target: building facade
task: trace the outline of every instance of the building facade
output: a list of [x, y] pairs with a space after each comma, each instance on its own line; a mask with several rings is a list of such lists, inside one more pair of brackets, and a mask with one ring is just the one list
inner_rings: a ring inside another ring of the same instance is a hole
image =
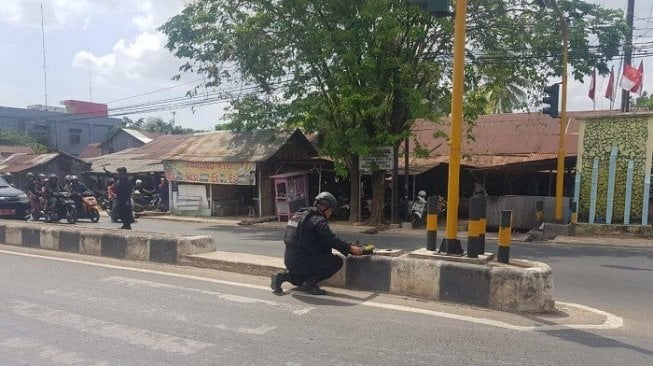
[[20, 132], [30, 134], [38, 137], [52, 149], [76, 156], [90, 143], [99, 143], [105, 140], [114, 129], [121, 123], [121, 119], [94, 116], [90, 115], [53, 112], [22, 108], [0, 107], [0, 128], [7, 128], [16, 130]]

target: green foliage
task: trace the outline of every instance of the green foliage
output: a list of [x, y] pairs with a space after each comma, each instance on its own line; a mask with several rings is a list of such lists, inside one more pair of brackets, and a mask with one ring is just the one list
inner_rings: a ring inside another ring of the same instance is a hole
[[28, 134], [22, 133], [13, 129], [8, 129], [4, 128], [0, 130], [0, 145], [21, 146], [28, 146], [32, 148], [36, 153], [46, 153], [50, 151], [46, 144], [47, 144], [47, 141], [44, 141], [35, 136]]
[[123, 117], [122, 122], [117, 126], [111, 129], [109, 133], [110, 135], [120, 128], [132, 129], [163, 134], [188, 134], [196, 132], [196, 131], [190, 128], [186, 128], [176, 125], [175, 121], [172, 120], [167, 122], [158, 117], [139, 118], [138, 120], [133, 120], [128, 117]]
[[[205, 76], [209, 87], [234, 82], [258, 87], [257, 91], [237, 97], [227, 115], [228, 123], [218, 128], [248, 129], [286, 124], [323, 132], [325, 153], [334, 156], [363, 153], [378, 145], [398, 144], [415, 118], [435, 118], [448, 114], [450, 109], [452, 20], [448, 18], [434, 18], [403, 0], [346, 1], [342, 0], [199, 0], [193, 2], [160, 28], [168, 37], [167, 47], [186, 62], [180, 68], [180, 72], [193, 72]], [[468, 10], [466, 90], [469, 96], [476, 95], [466, 112], [467, 121], [481, 113], [511, 110], [524, 107], [526, 93], [539, 87], [547, 78], [561, 74], [560, 60], [561, 47], [558, 18], [550, 8], [540, 8], [536, 3], [513, 0], [469, 0]], [[579, 79], [596, 66], [601, 73], [608, 73], [606, 61], [618, 54], [625, 27], [620, 11], [607, 10], [580, 0], [559, 1], [570, 26], [570, 61], [575, 77]]]
[[653, 99], [650, 95], [649, 96], [647, 91], [643, 91], [642, 96], [635, 99], [634, 107], [640, 109], [649, 110], [653, 110]]

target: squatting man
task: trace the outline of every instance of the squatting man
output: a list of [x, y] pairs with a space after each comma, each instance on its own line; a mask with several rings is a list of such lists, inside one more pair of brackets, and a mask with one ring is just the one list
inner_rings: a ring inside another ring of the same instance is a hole
[[286, 246], [284, 260], [287, 271], [273, 274], [271, 280], [271, 287], [274, 293], [279, 294], [283, 292], [281, 285], [287, 281], [298, 287], [300, 291], [315, 295], [323, 295], [327, 292], [319, 287], [319, 282], [333, 276], [343, 265], [342, 258], [332, 253], [333, 248], [346, 256], [350, 254], [358, 256], [364, 254], [364, 249], [338, 238], [331, 230], [327, 220], [332, 216], [337, 203], [336, 199], [330, 192], [322, 192], [315, 199], [314, 206], [294, 213], [290, 218], [285, 232], [284, 241]]

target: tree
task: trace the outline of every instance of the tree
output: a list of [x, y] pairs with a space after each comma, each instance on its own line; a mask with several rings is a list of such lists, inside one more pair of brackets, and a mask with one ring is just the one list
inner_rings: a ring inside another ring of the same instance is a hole
[[642, 95], [639, 97], [635, 99], [634, 107], [646, 110], [653, 110], [653, 97], [652, 99], [650, 95], [648, 95], [647, 91], [643, 91]]
[[[196, 0], [159, 28], [168, 36], [167, 48], [186, 61], [179, 70], [204, 75], [207, 87], [217, 87], [234, 82], [250, 92], [234, 100], [228, 126], [235, 129], [288, 126], [319, 132], [323, 138], [322, 153], [330, 156], [353, 177], [358, 177], [358, 156], [369, 154], [376, 146], [396, 146], [409, 135], [410, 127], [417, 117], [436, 121], [450, 111], [452, 18], [434, 18], [403, 0]], [[560, 74], [560, 42], [557, 17], [551, 12], [536, 5], [533, 1], [513, 0], [469, 0], [465, 112], [469, 122], [488, 108], [489, 93], [514, 85], [529, 90], [544, 84], [548, 78]], [[618, 54], [625, 27], [620, 11], [605, 10], [580, 0], [560, 1], [570, 23], [572, 64], [575, 78], [581, 78], [595, 65], [601, 73], [607, 73], [607, 60]], [[373, 172], [373, 198], [371, 224], [380, 223], [383, 207], [383, 172]], [[351, 197], [359, 197], [357, 179], [352, 179]], [[352, 217], [358, 217], [358, 200], [352, 200]]]
[[121, 123], [116, 127], [112, 128], [110, 134], [114, 132], [117, 129], [123, 128], [140, 130], [150, 132], [165, 134], [187, 134], [196, 132], [191, 128], [186, 128], [176, 125], [176, 121], [172, 120], [167, 122], [158, 117], [139, 118], [138, 120], [134, 120], [127, 117], [123, 117]]
[[35, 136], [28, 134], [22, 133], [16, 130], [4, 128], [0, 130], [0, 145], [19, 146], [28, 146], [32, 148], [37, 154], [46, 153], [50, 151], [47, 145], [47, 141], [42, 140]]

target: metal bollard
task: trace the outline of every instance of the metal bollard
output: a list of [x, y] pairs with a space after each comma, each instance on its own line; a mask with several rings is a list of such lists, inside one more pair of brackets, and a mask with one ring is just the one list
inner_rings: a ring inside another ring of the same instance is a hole
[[577, 215], [578, 217], [577, 208], [577, 202], [571, 202], [571, 216], [570, 220], [571, 224], [576, 224], [577, 222]]
[[544, 219], [543, 206], [544, 202], [542, 201], [536, 201], [536, 223], [538, 230], [543, 223]]
[[512, 210], [503, 210], [501, 211], [499, 232], [498, 249], [497, 261], [503, 263], [509, 263], [509, 256], [511, 241], [511, 232]]
[[469, 212], [468, 229], [467, 252], [467, 257], [473, 258], [477, 258], [479, 253], [481, 253], [480, 248], [480, 236], [482, 232], [481, 211], [481, 198], [477, 197], [472, 197], [469, 201]]
[[437, 247], [437, 231], [438, 227], [437, 206], [437, 196], [432, 196], [427, 198], [427, 219], [426, 223], [427, 235], [427, 242], [426, 249], [431, 251], [435, 251]]
[[480, 215], [481, 227], [481, 232], [479, 236], [480, 239], [479, 254], [485, 254], [485, 236], [487, 224], [486, 218], [487, 216], [487, 197], [480, 197], [481, 201]]

